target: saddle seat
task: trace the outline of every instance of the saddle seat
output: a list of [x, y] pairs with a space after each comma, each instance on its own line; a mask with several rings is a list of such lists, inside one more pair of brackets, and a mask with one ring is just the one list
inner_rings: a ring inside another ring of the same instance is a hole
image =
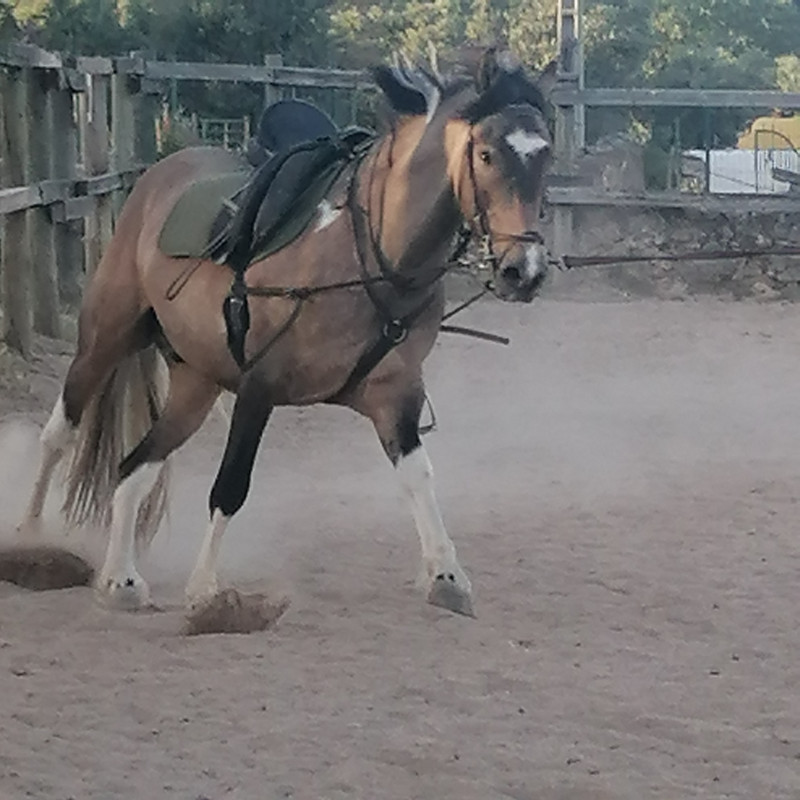
[[373, 134], [362, 128], [339, 129], [325, 113], [311, 104], [298, 100], [283, 100], [266, 108], [259, 122], [256, 139], [249, 141], [239, 170], [200, 178], [189, 185], [166, 218], [159, 237], [159, 247], [167, 256], [209, 258], [229, 265], [235, 273], [242, 274], [250, 264], [285, 247], [304, 231], [314, 216], [318, 206], [354, 155]]

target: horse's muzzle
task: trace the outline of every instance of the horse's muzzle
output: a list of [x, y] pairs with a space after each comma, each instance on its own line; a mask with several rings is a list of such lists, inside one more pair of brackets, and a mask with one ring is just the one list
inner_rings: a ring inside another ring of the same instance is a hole
[[531, 302], [539, 292], [548, 274], [548, 251], [542, 243], [517, 244], [503, 256], [495, 276], [493, 289], [496, 296], [506, 301]]

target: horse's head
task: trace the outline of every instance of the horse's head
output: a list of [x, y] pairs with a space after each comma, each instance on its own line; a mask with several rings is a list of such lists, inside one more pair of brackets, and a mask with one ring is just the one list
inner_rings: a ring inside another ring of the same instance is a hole
[[510, 55], [490, 49], [484, 54], [475, 78], [460, 77], [446, 81], [428, 71], [404, 66], [378, 68], [376, 79], [393, 108], [402, 115], [425, 116], [427, 134], [419, 140], [443, 148], [452, 192], [462, 217], [468, 221], [480, 241], [493, 272], [492, 288], [498, 297], [508, 300], [531, 301], [547, 276], [548, 256], [539, 228], [546, 170], [551, 162], [552, 142], [546, 119], [547, 98], [555, 80], [555, 61], [537, 78], [530, 78]]

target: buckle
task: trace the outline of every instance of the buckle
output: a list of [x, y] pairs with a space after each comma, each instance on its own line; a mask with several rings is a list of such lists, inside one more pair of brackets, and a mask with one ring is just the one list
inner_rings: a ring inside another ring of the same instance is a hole
[[404, 341], [408, 335], [408, 329], [403, 321], [395, 319], [385, 323], [383, 330], [383, 336], [394, 345], [398, 345]]

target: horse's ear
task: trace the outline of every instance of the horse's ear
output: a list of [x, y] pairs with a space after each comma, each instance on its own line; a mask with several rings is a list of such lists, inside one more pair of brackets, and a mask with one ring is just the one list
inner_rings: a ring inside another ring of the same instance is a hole
[[537, 78], [536, 83], [538, 87], [546, 99], [549, 99], [557, 83], [558, 64], [557, 60], [551, 60]]
[[407, 115], [426, 115], [430, 118], [436, 110], [441, 94], [441, 88], [435, 78], [425, 71], [404, 65], [397, 64], [392, 67], [381, 65], [373, 69], [373, 78], [391, 106], [397, 113]]
[[488, 91], [495, 81], [501, 69], [497, 56], [497, 51], [495, 47], [489, 47], [483, 53], [478, 64], [476, 79], [476, 87], [480, 95]]

